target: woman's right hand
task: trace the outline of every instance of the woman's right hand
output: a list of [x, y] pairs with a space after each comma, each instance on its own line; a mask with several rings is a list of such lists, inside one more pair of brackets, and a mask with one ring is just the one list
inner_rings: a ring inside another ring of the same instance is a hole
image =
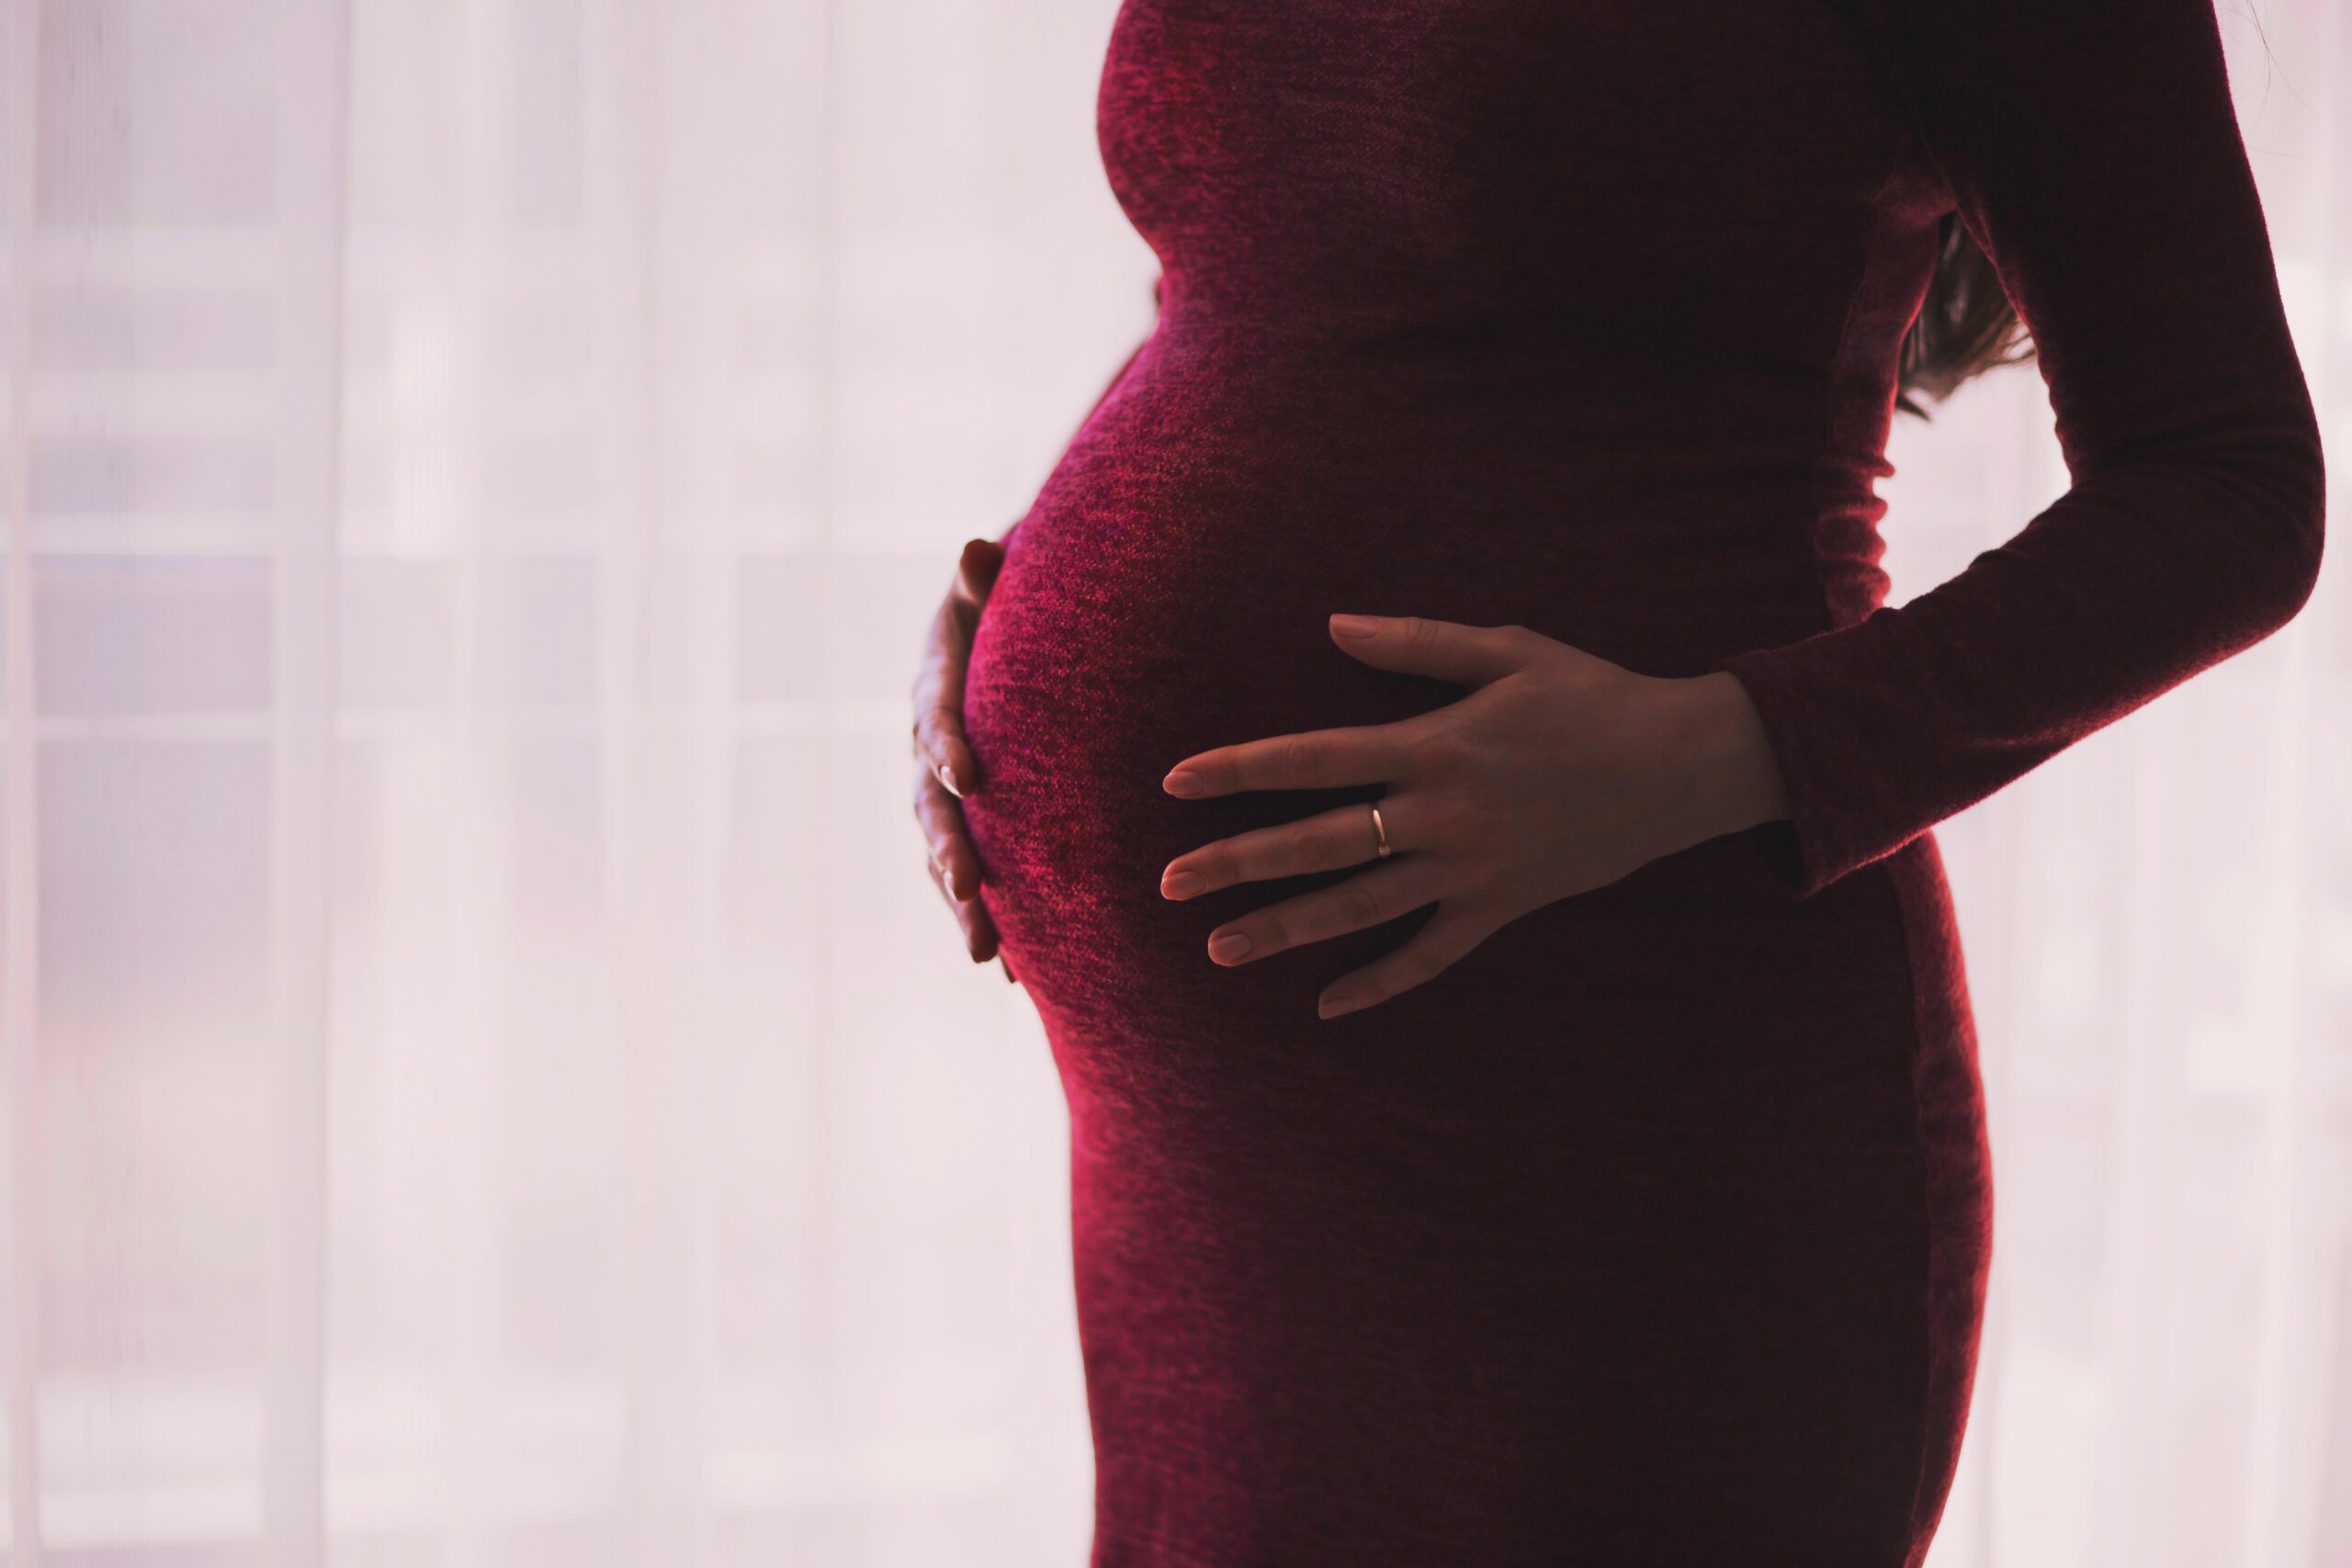
[[956, 578], [933, 623], [913, 691], [912, 750], [916, 767], [914, 812], [929, 843], [932, 877], [962, 926], [969, 956], [977, 964], [996, 956], [1009, 982], [1017, 978], [999, 950], [999, 935], [978, 893], [981, 871], [958, 802], [979, 784], [976, 764], [963, 732], [962, 705], [967, 668], [979, 615], [1003, 560], [1004, 546], [994, 540], [974, 537], [964, 546]]

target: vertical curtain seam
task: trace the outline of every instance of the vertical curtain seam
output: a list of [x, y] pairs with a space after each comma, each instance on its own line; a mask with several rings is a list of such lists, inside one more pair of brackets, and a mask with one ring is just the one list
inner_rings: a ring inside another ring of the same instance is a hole
[[263, 1485], [266, 1558], [288, 1568], [318, 1568], [326, 1559], [327, 1279], [334, 823], [345, 281], [347, 261], [351, 22], [348, 0], [284, 0], [288, 14], [279, 39], [287, 67], [277, 78], [275, 210], [279, 279], [276, 373], [278, 396], [271, 604], [272, 723], [270, 836], [270, 965], [275, 1040], [276, 1172], [269, 1263]]

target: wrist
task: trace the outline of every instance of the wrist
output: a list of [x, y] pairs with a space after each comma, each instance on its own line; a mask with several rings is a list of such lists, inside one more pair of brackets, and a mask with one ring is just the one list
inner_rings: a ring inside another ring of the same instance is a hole
[[1789, 818], [1791, 808], [1783, 780], [1761, 719], [1744, 685], [1730, 671], [1719, 671], [1675, 681], [1679, 706], [1677, 753], [1695, 829], [1702, 840]]

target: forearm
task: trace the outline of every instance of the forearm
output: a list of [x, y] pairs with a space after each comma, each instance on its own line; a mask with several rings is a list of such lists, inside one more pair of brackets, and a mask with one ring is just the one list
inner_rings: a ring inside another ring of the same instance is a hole
[[[1905, 602], [1778, 646], [1736, 650], [1714, 664], [1744, 683], [1779, 767], [1789, 831], [1774, 836], [1776, 863], [1800, 899], [1883, 857], [2196, 672], [2258, 641], [2293, 616], [2314, 587], [2322, 545], [2324, 479], [2318, 423], [2287, 321], [2251, 169], [2236, 126], [2216, 20], [2205, 0], [2154, 0], [2123, 8], [2087, 0], [2002, 0], [1955, 7], [1923, 0], [1865, 0], [1860, 13], [1922, 108], [1924, 149], [2033, 340], [2072, 487], [1959, 573]], [[1714, 728], [1733, 784], [1696, 794], [1735, 825], [1759, 804], [1736, 710]]]

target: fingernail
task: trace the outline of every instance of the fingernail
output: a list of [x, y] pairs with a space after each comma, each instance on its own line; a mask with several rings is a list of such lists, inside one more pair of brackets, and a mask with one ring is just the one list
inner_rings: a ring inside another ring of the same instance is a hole
[[1252, 944], [1247, 934], [1238, 931], [1229, 931], [1217, 936], [1209, 942], [1209, 952], [1212, 957], [1220, 963], [1231, 963], [1245, 955], [1250, 951]]
[[948, 763], [943, 761], [937, 766], [937, 774], [944, 785], [954, 795], [961, 799], [962, 792], [958, 786]]
[[1182, 797], [1197, 796], [1205, 786], [1200, 775], [1193, 771], [1179, 769], [1170, 773], [1163, 781], [1163, 787], [1168, 793]]
[[1331, 627], [1338, 635], [1353, 638], [1366, 637], [1374, 635], [1379, 628], [1377, 618], [1361, 615], [1341, 614], [1331, 616]]
[[1354, 998], [1342, 995], [1333, 995], [1320, 999], [1317, 1009], [1319, 1018], [1329, 1018], [1355, 1010], [1359, 1004]]
[[1187, 869], [1171, 872], [1164, 875], [1161, 887], [1164, 896], [1175, 899], [1188, 898], [1203, 891], [1205, 885], [1204, 876], [1193, 871]]

